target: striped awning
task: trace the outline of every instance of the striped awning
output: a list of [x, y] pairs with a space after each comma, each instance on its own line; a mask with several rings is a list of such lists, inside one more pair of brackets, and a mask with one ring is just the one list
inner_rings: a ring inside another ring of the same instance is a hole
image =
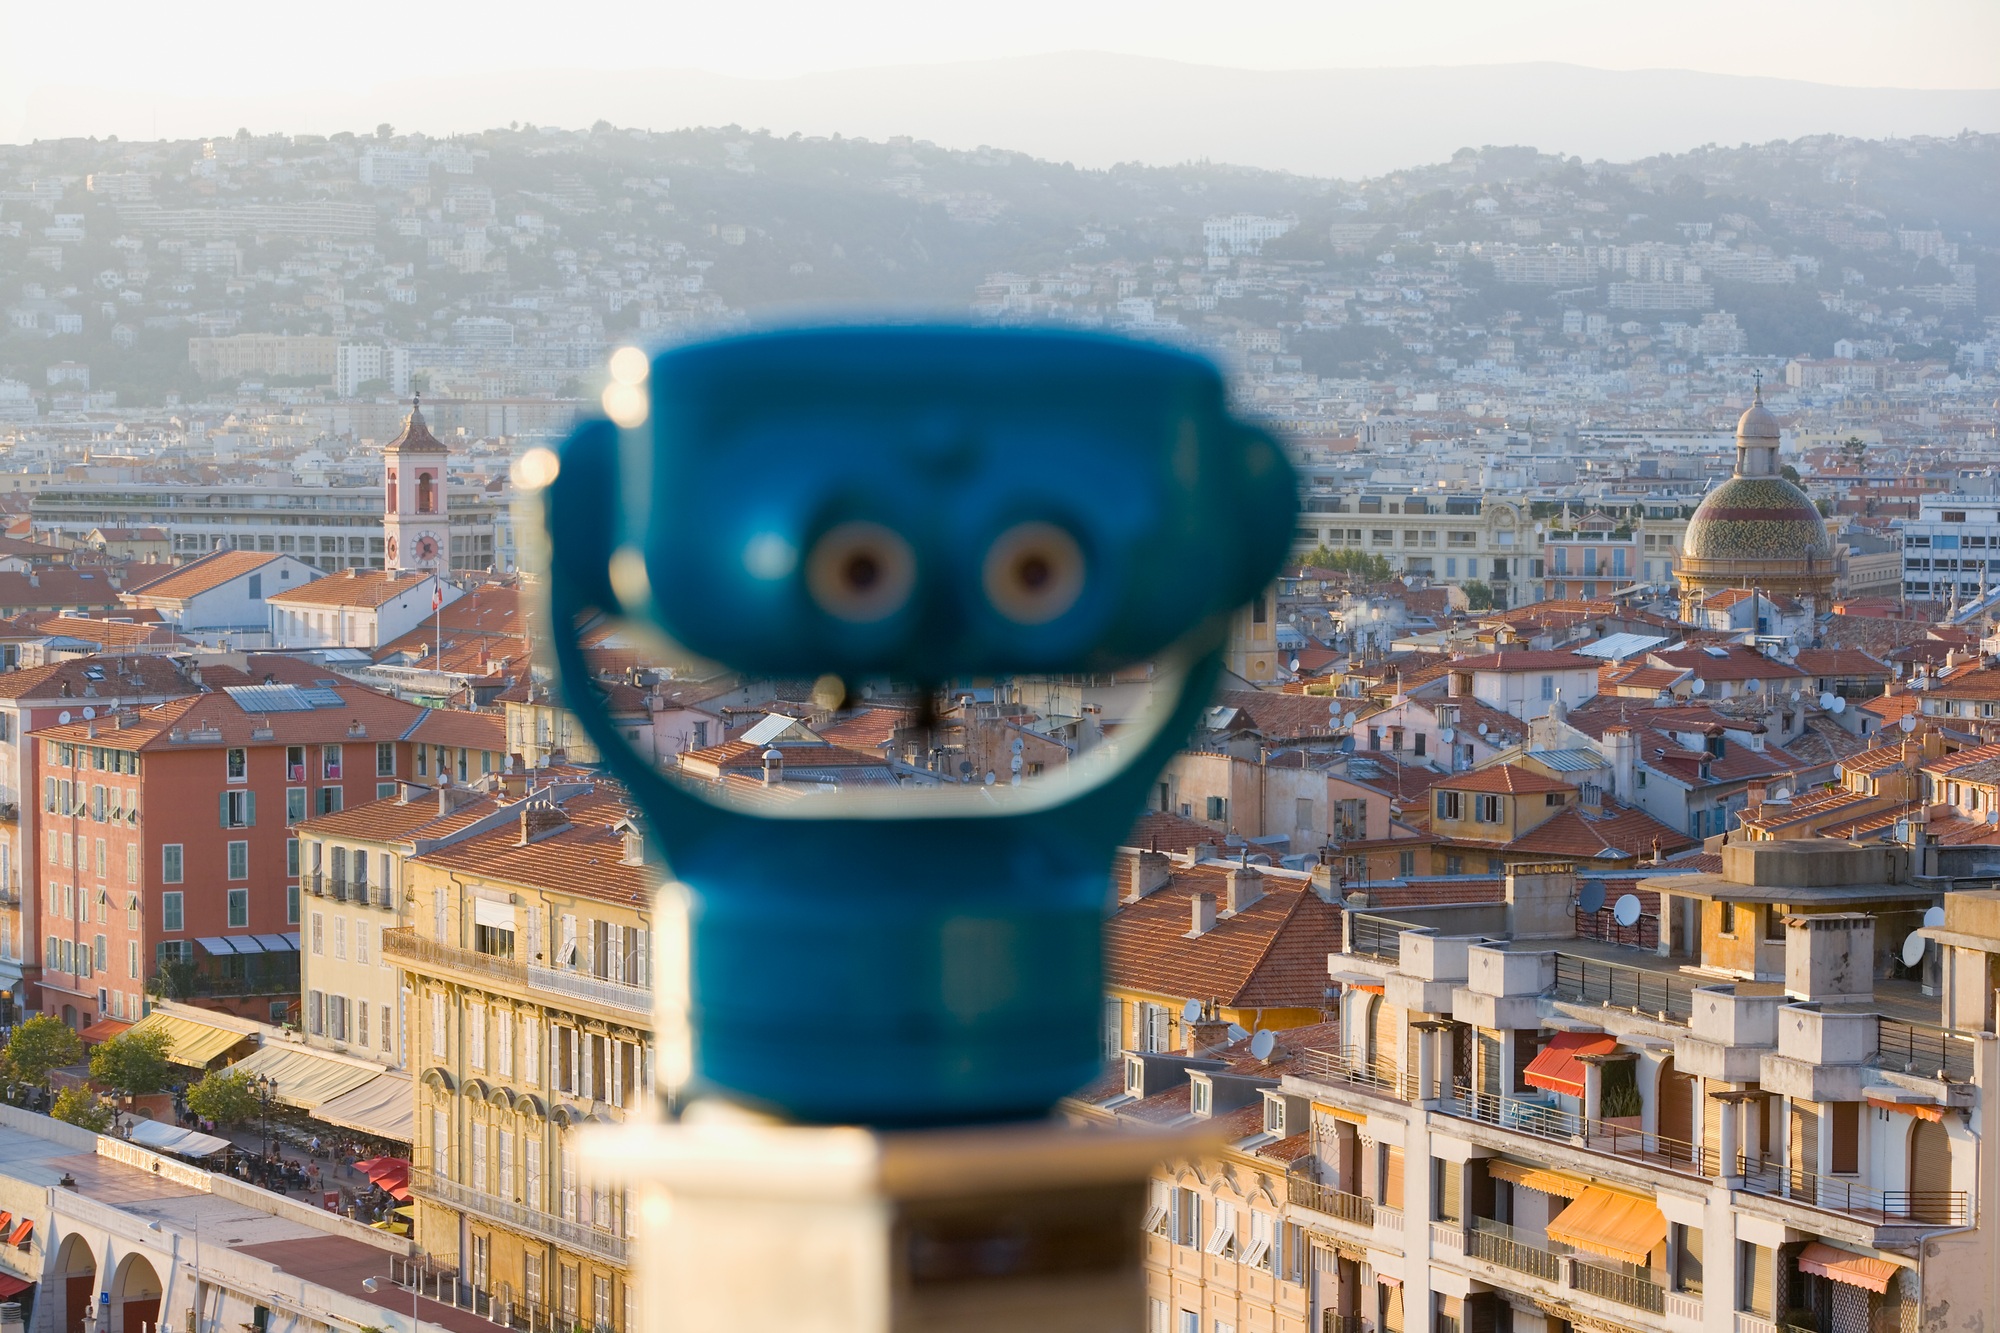
[[253, 1076], [262, 1075], [272, 1079], [272, 1099], [309, 1111], [376, 1078], [383, 1072], [382, 1067], [307, 1048], [278, 1044], [263, 1047], [231, 1066], [231, 1071]]
[[251, 1034], [231, 1028], [215, 1026], [157, 1010], [143, 1019], [131, 1030], [133, 1034], [162, 1031], [168, 1038], [167, 1058], [177, 1064], [202, 1068], [235, 1046], [253, 1039]]
[[1890, 1261], [1857, 1254], [1819, 1242], [1812, 1242], [1798, 1254], [1797, 1264], [1800, 1271], [1815, 1274], [1833, 1281], [1862, 1288], [1878, 1294], [1886, 1293], [1890, 1281], [1895, 1277], [1899, 1266]]
[[1883, 1110], [1907, 1115], [1934, 1122], [1942, 1122], [1945, 1108], [1933, 1102], [1917, 1102], [1897, 1101], [1889, 1098], [1870, 1095], [1865, 1099], [1869, 1105]]
[[1608, 1055], [1617, 1049], [1617, 1038], [1602, 1033], [1558, 1032], [1535, 1056], [1522, 1073], [1523, 1080], [1536, 1087], [1579, 1098], [1585, 1095], [1584, 1066], [1579, 1057], [1593, 1055]]
[[1515, 1185], [1570, 1200], [1576, 1199], [1592, 1186], [1588, 1179], [1525, 1164], [1497, 1159], [1487, 1159], [1487, 1170], [1490, 1178], [1503, 1180]]
[[1650, 1199], [1590, 1186], [1545, 1227], [1549, 1238], [1582, 1250], [1642, 1266], [1646, 1265], [1652, 1252], [1667, 1239], [1667, 1221]]

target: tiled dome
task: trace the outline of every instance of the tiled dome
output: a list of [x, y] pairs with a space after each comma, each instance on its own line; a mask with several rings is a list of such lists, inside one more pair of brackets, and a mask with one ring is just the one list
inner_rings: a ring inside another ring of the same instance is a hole
[[1832, 571], [1833, 550], [1823, 519], [1804, 490], [1779, 476], [1751, 477], [1737, 476], [1725, 481], [1702, 500], [1686, 528], [1683, 549], [1685, 557], [1703, 561], [1816, 560]]

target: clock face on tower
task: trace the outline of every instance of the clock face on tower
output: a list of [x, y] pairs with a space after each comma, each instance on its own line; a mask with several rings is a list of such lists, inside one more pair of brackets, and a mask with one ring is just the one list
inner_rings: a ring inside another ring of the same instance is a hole
[[414, 535], [411, 542], [411, 557], [421, 565], [430, 565], [438, 561], [442, 548], [442, 540], [437, 534], [428, 530], [421, 530]]

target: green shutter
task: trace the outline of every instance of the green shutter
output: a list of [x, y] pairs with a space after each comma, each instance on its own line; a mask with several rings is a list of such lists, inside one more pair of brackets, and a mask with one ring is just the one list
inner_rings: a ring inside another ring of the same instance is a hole
[[245, 827], [254, 826], [256, 822], [256, 793], [252, 791], [245, 791]]
[[220, 794], [219, 801], [219, 825], [224, 828], [229, 827], [228, 814], [228, 807], [229, 793], [225, 791]]

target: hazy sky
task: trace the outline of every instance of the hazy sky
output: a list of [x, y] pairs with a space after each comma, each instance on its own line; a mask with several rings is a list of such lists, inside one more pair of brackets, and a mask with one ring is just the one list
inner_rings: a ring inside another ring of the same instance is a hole
[[65, 84], [214, 96], [318, 86], [354, 90], [377, 81], [512, 68], [690, 67], [750, 76], [1088, 49], [1252, 68], [1350, 67], [1556, 60], [1612, 69], [1676, 67], [1717, 73], [1769, 75], [1839, 84], [1933, 88], [2000, 88], [2000, 4], [1993, 0], [1694, 0], [1643, 4], [1628, 0], [1271, 0], [1237, 6], [1190, 0], [1019, 0], [982, 4], [935, 0], [776, 0], [731, 4], [620, 0], [574, 5], [488, 0], [476, 5], [425, 0], [350, 0], [335, 6], [275, 5], [266, 0], [100, 0], [82, 7], [45, 0], [0, 0], [0, 102], [21, 102], [37, 85]]

